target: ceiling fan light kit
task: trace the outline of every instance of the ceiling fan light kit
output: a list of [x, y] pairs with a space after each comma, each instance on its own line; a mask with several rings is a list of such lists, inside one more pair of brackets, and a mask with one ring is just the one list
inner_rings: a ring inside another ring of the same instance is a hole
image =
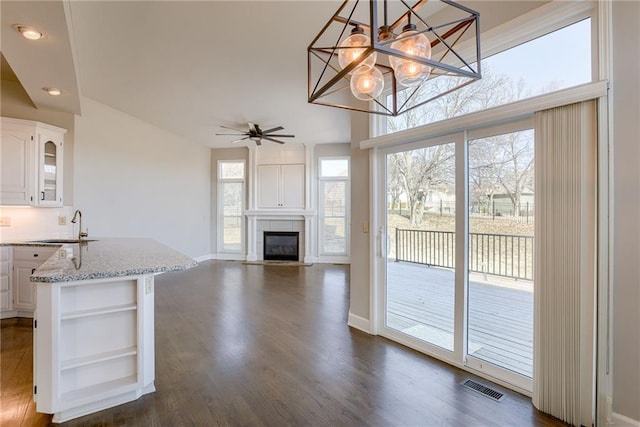
[[397, 116], [452, 92], [481, 78], [479, 13], [451, 0], [417, 0], [411, 5], [405, 0], [345, 0], [307, 48], [308, 72], [308, 102], [316, 104], [390, 116]]
[[246, 131], [225, 126], [220, 126], [221, 128], [235, 131], [236, 133], [217, 133], [216, 136], [241, 136], [241, 137], [230, 142], [233, 143], [238, 143], [248, 139], [256, 143], [257, 146], [262, 145], [262, 139], [280, 144], [284, 144], [285, 142], [274, 138], [294, 138], [296, 135], [286, 134], [277, 134], [273, 133], [285, 129], [281, 126], [279, 126], [265, 130], [261, 129], [258, 124], [249, 122], [248, 125], [249, 129]]

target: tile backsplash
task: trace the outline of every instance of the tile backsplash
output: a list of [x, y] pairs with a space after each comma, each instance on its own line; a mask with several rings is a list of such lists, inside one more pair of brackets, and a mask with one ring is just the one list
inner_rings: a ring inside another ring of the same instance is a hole
[[[75, 225], [70, 223], [74, 211], [72, 206], [68, 206], [57, 208], [11, 207], [0, 206], [0, 213], [1, 222], [0, 231], [0, 241], [25, 240], [51, 238], [67, 238], [73, 235]], [[64, 219], [64, 225], [59, 224], [60, 219]]]

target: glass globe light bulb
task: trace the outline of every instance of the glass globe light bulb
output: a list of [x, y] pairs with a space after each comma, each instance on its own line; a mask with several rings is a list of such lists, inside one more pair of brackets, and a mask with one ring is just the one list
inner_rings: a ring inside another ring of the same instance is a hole
[[367, 68], [364, 66], [359, 66], [353, 73], [350, 82], [350, 87], [353, 94], [358, 100], [369, 101], [374, 99], [381, 95], [384, 88], [384, 79], [381, 71], [377, 67]]
[[[338, 61], [341, 68], [345, 68], [354, 61], [360, 60], [363, 54], [370, 44], [370, 39], [358, 25], [352, 31], [351, 35], [344, 40], [340, 45], [341, 48], [338, 53]], [[360, 62], [359, 66], [364, 66], [370, 69], [374, 66], [377, 59], [377, 55], [374, 51], [367, 58]]]
[[[395, 56], [390, 56], [389, 61], [399, 84], [406, 87], [414, 86], [421, 83], [431, 72], [431, 67], [418, 62], [400, 58]], [[396, 49], [404, 53], [429, 59], [431, 58], [431, 45], [427, 37], [424, 34], [416, 32], [415, 25], [410, 24], [405, 26], [402, 34], [391, 44], [391, 48]]]

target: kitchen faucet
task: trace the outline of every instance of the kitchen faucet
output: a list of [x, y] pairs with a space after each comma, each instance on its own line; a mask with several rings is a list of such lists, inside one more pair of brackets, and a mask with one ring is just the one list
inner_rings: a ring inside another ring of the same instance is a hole
[[82, 214], [80, 210], [76, 210], [70, 222], [75, 224], [78, 218], [79, 218], [79, 225], [78, 240], [81, 241], [83, 237], [88, 237], [88, 232], [83, 232], [82, 229]]

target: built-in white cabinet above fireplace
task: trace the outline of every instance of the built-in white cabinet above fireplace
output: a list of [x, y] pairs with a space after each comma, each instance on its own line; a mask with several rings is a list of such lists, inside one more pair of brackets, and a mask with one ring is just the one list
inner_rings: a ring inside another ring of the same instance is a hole
[[270, 164], [268, 165], [258, 165], [257, 181], [258, 197], [258, 208], [261, 209], [303, 209], [305, 202], [305, 164]]
[[262, 253], [258, 245], [263, 242], [263, 232], [268, 231], [300, 231], [299, 257], [306, 262], [311, 262], [315, 255], [313, 243], [316, 213], [311, 201], [310, 175], [312, 152], [312, 146], [295, 143], [288, 143], [284, 146], [276, 145], [249, 146], [248, 207], [244, 212], [246, 219], [246, 261], [255, 261], [262, 258]]
[[257, 147], [250, 147], [249, 164], [249, 202], [247, 207], [249, 211], [258, 210], [281, 211], [288, 210], [304, 210], [310, 208], [309, 194], [310, 148], [302, 144], [286, 144], [285, 146], [265, 145]]

